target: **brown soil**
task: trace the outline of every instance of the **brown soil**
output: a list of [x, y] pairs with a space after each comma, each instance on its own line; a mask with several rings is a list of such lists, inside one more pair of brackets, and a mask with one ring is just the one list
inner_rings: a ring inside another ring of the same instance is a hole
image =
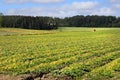
[[20, 76], [12, 76], [8, 75], [0, 74], [0, 80], [22, 80], [22, 76], [18, 75]]
[[21, 75], [13, 76], [2, 74], [0, 74], [0, 80], [74, 80], [70, 77], [66, 76], [61, 76], [56, 78], [52, 76], [49, 74], [43, 74], [45, 75], [37, 74], [25, 74]]

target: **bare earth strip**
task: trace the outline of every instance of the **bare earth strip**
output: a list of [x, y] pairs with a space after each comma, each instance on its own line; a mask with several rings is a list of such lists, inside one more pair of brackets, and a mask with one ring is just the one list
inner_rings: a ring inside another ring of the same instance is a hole
[[21, 76], [12, 76], [1, 74], [0, 75], [0, 80], [21, 80], [22, 79]]
[[0, 74], [0, 80], [74, 80], [72, 78], [64, 75], [65, 76], [61, 76], [56, 78], [52, 76], [49, 74], [42, 75], [42, 78], [40, 75], [36, 74], [31, 74], [33, 75], [29, 74], [25, 74], [16, 76], [12, 76], [3, 74]]

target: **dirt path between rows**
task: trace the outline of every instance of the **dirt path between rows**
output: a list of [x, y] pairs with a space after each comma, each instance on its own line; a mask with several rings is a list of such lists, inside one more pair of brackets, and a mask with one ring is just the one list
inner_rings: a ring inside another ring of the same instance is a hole
[[27, 74], [21, 75], [13, 76], [2, 74], [0, 74], [0, 80], [73, 80], [73, 79], [67, 76], [62, 76], [58, 78], [56, 78], [48, 74], [42, 75], [42, 76], [37, 74], [36, 76], [36, 74], [32, 74], [31, 76], [31, 74]]
[[22, 80], [22, 77], [21, 79], [22, 76], [12, 76], [8, 75], [0, 74], [0, 80]]

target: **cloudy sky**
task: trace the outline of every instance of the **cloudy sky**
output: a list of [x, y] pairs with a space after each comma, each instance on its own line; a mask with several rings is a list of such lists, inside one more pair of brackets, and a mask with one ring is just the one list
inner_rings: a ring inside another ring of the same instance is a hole
[[77, 15], [107, 15], [120, 16], [120, 0], [0, 0], [0, 12], [1, 12], [6, 15], [22, 15], [39, 16], [45, 16], [62, 17], [67, 17]]

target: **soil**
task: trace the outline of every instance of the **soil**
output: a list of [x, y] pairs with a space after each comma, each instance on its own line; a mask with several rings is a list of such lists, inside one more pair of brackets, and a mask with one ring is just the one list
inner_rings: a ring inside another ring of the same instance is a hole
[[52, 76], [49, 74], [43, 74], [45, 75], [37, 74], [25, 74], [14, 76], [12, 76], [4, 74], [0, 74], [0, 80], [74, 80], [70, 77], [66, 76], [61, 76], [56, 78]]
[[22, 80], [22, 76], [21, 75], [17, 76], [13, 76], [2, 74], [0, 74], [0, 80]]

